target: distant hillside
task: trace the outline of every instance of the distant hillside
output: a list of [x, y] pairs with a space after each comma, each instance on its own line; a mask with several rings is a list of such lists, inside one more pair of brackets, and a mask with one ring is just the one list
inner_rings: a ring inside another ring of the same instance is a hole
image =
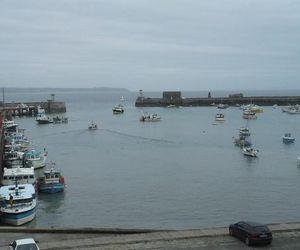
[[4, 90], [6, 93], [17, 92], [68, 92], [75, 91], [73, 92], [80, 91], [94, 91], [113, 92], [129, 92], [129, 90], [124, 88], [120, 88], [102, 87], [97, 87], [93, 88], [4, 88]]

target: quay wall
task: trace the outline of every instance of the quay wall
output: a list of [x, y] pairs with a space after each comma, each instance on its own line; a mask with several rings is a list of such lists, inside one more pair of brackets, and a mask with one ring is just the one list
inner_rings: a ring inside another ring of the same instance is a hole
[[[5, 105], [4, 109], [9, 112], [13, 115], [35, 115], [37, 114], [38, 106], [39, 106], [44, 109], [46, 113], [62, 113], [66, 112], [66, 106], [65, 102], [61, 102], [49, 100], [46, 102], [35, 102], [15, 103], [17, 102], [11, 103], [5, 103]], [[26, 105], [27, 107], [24, 106]]]
[[138, 97], [135, 103], [135, 107], [163, 107], [167, 106], [171, 104], [178, 106], [210, 106], [220, 104], [226, 104], [232, 106], [252, 103], [257, 105], [266, 106], [271, 106], [275, 104], [279, 105], [279, 106], [300, 104], [300, 96], [253, 96], [249, 97], [225, 97], [189, 98], [182, 98], [174, 100], [167, 99], [163, 98], [152, 98]]

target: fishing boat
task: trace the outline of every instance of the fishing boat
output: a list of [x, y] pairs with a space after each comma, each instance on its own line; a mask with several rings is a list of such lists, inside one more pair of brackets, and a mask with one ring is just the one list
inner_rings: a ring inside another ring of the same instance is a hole
[[120, 104], [117, 105], [112, 108], [113, 114], [120, 114], [124, 113], [124, 109], [122, 105]]
[[44, 149], [44, 153], [41, 152], [33, 149], [25, 153], [24, 157], [25, 163], [27, 167], [34, 167], [34, 169], [42, 168], [45, 167], [45, 162], [47, 157], [47, 153]]
[[36, 120], [38, 123], [39, 124], [46, 124], [53, 123], [53, 119], [52, 119], [49, 117], [43, 114], [41, 114], [37, 116]]
[[13, 120], [4, 120], [3, 123], [3, 129], [4, 127], [5, 131], [10, 132], [16, 132], [18, 127], [18, 123], [17, 125]]
[[97, 130], [98, 128], [97, 124], [92, 121], [88, 127], [89, 130]]
[[295, 140], [295, 138], [291, 136], [291, 133], [285, 133], [282, 139], [284, 143], [293, 143]]
[[221, 113], [219, 113], [215, 115], [215, 121], [225, 121], [225, 115]]
[[40, 192], [45, 193], [56, 193], [64, 191], [65, 186], [65, 182], [64, 178], [61, 174], [61, 172], [53, 167], [52, 167], [49, 169], [44, 171], [44, 176], [39, 178], [38, 184], [38, 188]]
[[243, 147], [242, 149], [242, 153], [247, 156], [253, 157], [257, 157], [258, 151], [258, 150], [251, 147]]
[[33, 167], [29, 168], [24, 168], [20, 166], [19, 166], [15, 168], [4, 168], [3, 172], [3, 176], [1, 180], [1, 184], [4, 186], [10, 185], [14, 185], [17, 180], [19, 184], [31, 184], [35, 186], [36, 182], [35, 173], [34, 174], [34, 169]]
[[6, 165], [7, 166], [11, 166], [18, 165], [22, 164], [22, 163], [24, 156], [24, 152], [16, 151], [15, 151], [11, 150], [13, 151], [8, 151], [4, 153], [4, 161]]
[[161, 118], [158, 114], [154, 114], [142, 113], [144, 114], [140, 117], [140, 121], [143, 122], [153, 122], [160, 121], [161, 119]]
[[2, 213], [1, 220], [3, 223], [16, 226], [22, 225], [31, 221], [34, 219], [36, 212], [36, 207], [37, 205], [35, 189], [32, 184], [18, 184], [16, 181], [15, 185], [2, 186], [0, 189], [0, 199], [2, 199], [3, 203], [0, 207], [0, 213]]

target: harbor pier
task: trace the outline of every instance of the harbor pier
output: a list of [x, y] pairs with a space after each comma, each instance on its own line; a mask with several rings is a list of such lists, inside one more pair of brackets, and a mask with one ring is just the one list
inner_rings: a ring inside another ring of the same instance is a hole
[[220, 104], [224, 104], [230, 106], [235, 106], [252, 103], [257, 105], [266, 106], [278, 105], [280, 106], [300, 104], [300, 96], [251, 96], [247, 97], [242, 94], [234, 94], [227, 97], [212, 97], [209, 92], [208, 97], [201, 97], [187, 98], [183, 98], [180, 91], [167, 91], [163, 92], [162, 98], [154, 98], [144, 97], [140, 90], [140, 96], [136, 99], [135, 106], [138, 107], [166, 107], [170, 105], [179, 106], [212, 106]]
[[33, 116], [37, 115], [38, 111], [38, 107], [39, 107], [44, 109], [46, 113], [65, 113], [66, 111], [66, 106], [65, 102], [62, 102], [49, 100], [45, 102], [26, 102], [20, 103], [22, 102], [14, 103], [16, 102], [10, 103], [5, 103], [3, 106], [3, 103], [0, 103], [0, 108], [1, 106], [3, 111], [4, 110], [11, 116]]

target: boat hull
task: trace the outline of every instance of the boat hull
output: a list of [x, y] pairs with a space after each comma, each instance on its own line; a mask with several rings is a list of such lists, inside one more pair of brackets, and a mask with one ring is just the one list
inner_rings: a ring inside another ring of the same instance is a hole
[[10, 213], [3, 211], [2, 213], [1, 220], [3, 223], [15, 226], [19, 226], [27, 223], [31, 221], [35, 218], [36, 213], [36, 209], [35, 207], [31, 209], [20, 213]]
[[64, 191], [64, 184], [60, 183], [54, 183], [52, 184], [43, 184], [45, 185], [41, 184], [39, 187], [39, 191], [42, 193], [52, 193], [50, 194], [62, 192]]

